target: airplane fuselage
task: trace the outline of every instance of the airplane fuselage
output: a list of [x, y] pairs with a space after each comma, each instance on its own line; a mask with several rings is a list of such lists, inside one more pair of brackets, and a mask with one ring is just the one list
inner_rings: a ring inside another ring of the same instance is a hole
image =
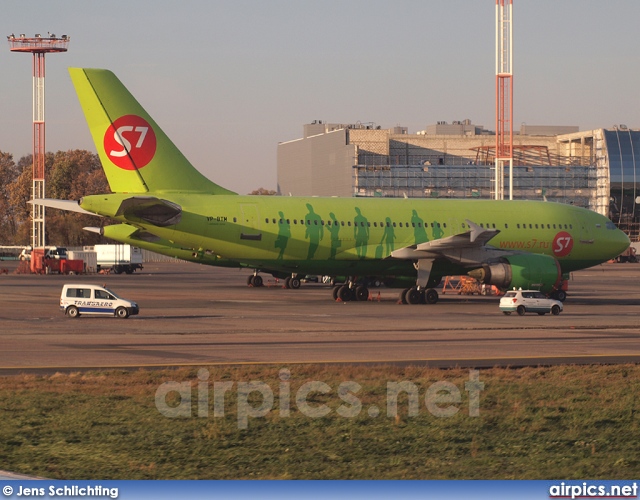
[[[176, 225], [157, 227], [131, 217], [115, 216], [121, 200], [131, 195], [114, 194], [84, 197], [81, 207], [126, 222], [139, 225], [157, 236], [258, 268], [280, 269], [284, 271], [324, 274], [381, 275], [411, 273], [412, 263], [389, 257], [394, 250], [470, 231], [467, 220], [488, 229], [500, 230], [488, 243], [493, 249], [506, 252], [525, 252], [556, 257], [564, 273], [596, 265], [610, 259], [626, 238], [608, 219], [596, 213], [573, 206], [533, 201], [445, 200], [355, 198], [318, 198], [239, 196], [173, 193], [153, 193], [159, 198], [168, 200], [182, 207], [182, 217]], [[465, 271], [468, 266], [441, 262], [442, 272], [446, 274]]]

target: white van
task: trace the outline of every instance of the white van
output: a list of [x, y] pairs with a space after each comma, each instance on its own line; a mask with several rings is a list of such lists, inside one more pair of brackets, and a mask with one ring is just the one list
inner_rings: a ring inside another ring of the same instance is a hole
[[102, 315], [115, 316], [119, 318], [127, 318], [131, 315], [136, 315], [140, 312], [137, 303], [126, 300], [119, 297], [113, 292], [101, 286], [89, 284], [64, 284], [60, 299], [60, 308], [68, 317], [75, 318], [81, 315]]

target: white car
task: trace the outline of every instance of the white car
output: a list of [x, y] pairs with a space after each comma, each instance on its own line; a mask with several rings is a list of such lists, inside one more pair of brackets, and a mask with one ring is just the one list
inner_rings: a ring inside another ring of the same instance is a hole
[[499, 308], [505, 315], [509, 315], [514, 312], [521, 316], [528, 312], [532, 312], [541, 315], [549, 313], [557, 316], [563, 309], [563, 303], [557, 300], [548, 298], [544, 293], [534, 290], [514, 290], [516, 289], [507, 292], [500, 300]]
[[89, 284], [64, 284], [60, 299], [60, 308], [69, 318], [75, 318], [81, 315], [102, 315], [113, 316], [125, 319], [132, 315], [136, 315], [140, 312], [137, 303], [118, 297], [115, 293], [101, 286]]

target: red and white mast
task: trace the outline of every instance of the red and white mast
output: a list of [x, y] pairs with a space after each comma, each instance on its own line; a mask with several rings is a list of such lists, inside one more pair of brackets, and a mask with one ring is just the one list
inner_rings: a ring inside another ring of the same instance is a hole
[[509, 163], [509, 199], [513, 200], [513, 53], [512, 49], [513, 39], [513, 0], [496, 0], [496, 144], [495, 167], [495, 199], [499, 200], [504, 199], [504, 165]]
[[[46, 38], [37, 33], [32, 39], [22, 34], [17, 38], [13, 34], [7, 37], [12, 52], [33, 53], [33, 169], [32, 200], [45, 198], [45, 100], [45, 54], [52, 52], [64, 52], [68, 50], [69, 37], [65, 35], [58, 39], [54, 34], [49, 34]], [[32, 226], [31, 243], [33, 248], [45, 247], [45, 211], [42, 205], [33, 204], [32, 211]]]

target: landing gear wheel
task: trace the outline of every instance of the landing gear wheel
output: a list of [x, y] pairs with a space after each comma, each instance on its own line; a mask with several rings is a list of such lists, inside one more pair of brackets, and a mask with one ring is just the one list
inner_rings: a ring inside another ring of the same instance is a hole
[[552, 315], [559, 315], [560, 313], [560, 307], [558, 305], [554, 305], [553, 307], [552, 305], [551, 311]]
[[301, 283], [300, 279], [296, 277], [292, 277], [290, 281], [290, 288], [295, 289], [299, 289], [301, 285]]
[[340, 287], [341, 286], [334, 286], [332, 290], [332, 294], [334, 301], [338, 299], [338, 294]]
[[259, 287], [263, 286], [263, 279], [261, 276], [257, 275], [256, 275], [254, 276], [253, 277], [253, 286], [255, 287]]
[[289, 276], [290, 277], [286, 277], [284, 281], [284, 288], [286, 289], [290, 289], [291, 287], [291, 279], [293, 279]]
[[562, 302], [565, 302], [567, 295], [565, 291], [563, 290], [557, 290], [555, 294], [556, 299]]
[[367, 287], [361, 285], [356, 288], [355, 293], [356, 300], [361, 301], [367, 301], [369, 297], [369, 291]]
[[123, 319], [125, 319], [129, 317], [129, 313], [127, 309], [124, 307], [118, 307], [115, 312], [116, 317]]
[[346, 302], [351, 301], [353, 297], [353, 290], [347, 285], [343, 285], [339, 288], [338, 293], [338, 297], [341, 301]]
[[247, 284], [248, 286], [252, 286], [253, 285], [253, 281], [254, 277], [255, 276], [251, 275], [247, 277]]
[[408, 288], [403, 290], [402, 290], [400, 294], [400, 302], [403, 304], [408, 304], [407, 296], [408, 292], [412, 289]]
[[74, 306], [69, 306], [66, 311], [66, 315], [71, 318], [75, 318], [79, 316], [79, 312], [77, 308]]
[[526, 310], [524, 306], [520, 305], [521, 306], [518, 306], [516, 311], [519, 316], [524, 316]]
[[427, 304], [433, 304], [437, 303], [439, 298], [438, 293], [435, 289], [431, 288], [425, 292], [425, 299]]
[[410, 289], [409, 290], [406, 295], [407, 302], [410, 304], [420, 304], [421, 302], [422, 295], [421, 290], [415, 287], [414, 287]]

